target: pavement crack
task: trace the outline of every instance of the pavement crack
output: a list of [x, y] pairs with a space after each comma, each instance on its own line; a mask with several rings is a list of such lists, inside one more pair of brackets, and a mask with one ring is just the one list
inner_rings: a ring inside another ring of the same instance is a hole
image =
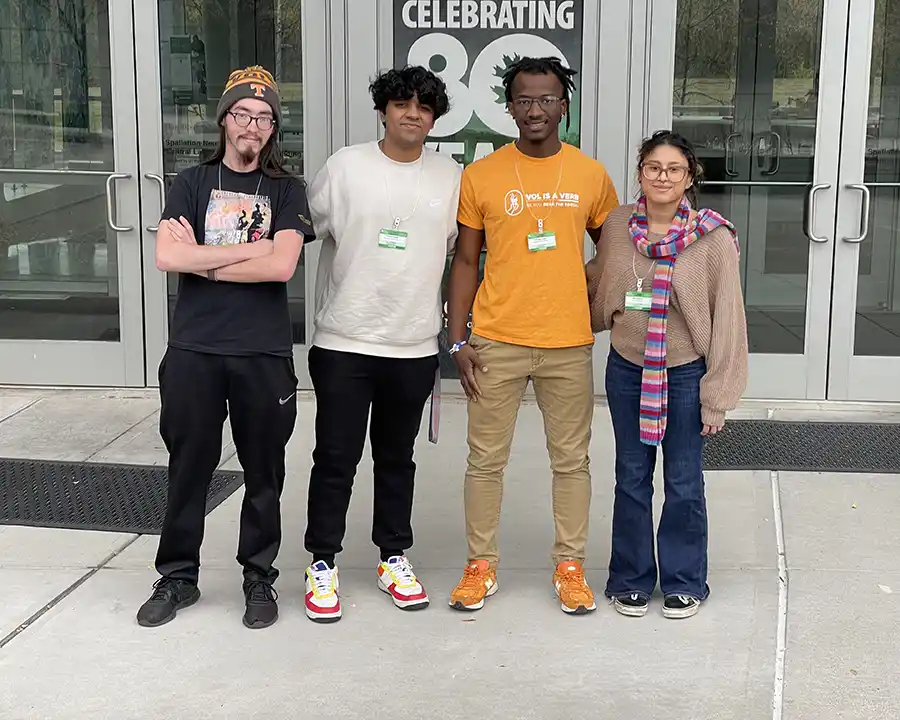
[[774, 520], [778, 558], [778, 581], [779, 592], [778, 615], [776, 638], [776, 648], [772, 706], [773, 720], [783, 720], [783, 701], [785, 678], [785, 670], [789, 579], [787, 565], [783, 517], [781, 499], [780, 478], [777, 470], [770, 473], [772, 492]]
[[22, 623], [14, 630], [0, 640], [0, 650], [26, 630], [38, 620], [70, 595], [142, 536], [138, 534], [126, 541], [119, 547], [55, 597]]

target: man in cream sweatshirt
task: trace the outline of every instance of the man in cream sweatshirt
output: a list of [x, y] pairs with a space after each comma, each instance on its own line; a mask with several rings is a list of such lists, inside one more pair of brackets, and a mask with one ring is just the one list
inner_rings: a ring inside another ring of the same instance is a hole
[[411, 518], [415, 472], [414, 445], [436, 377], [442, 316], [440, 291], [445, 262], [454, 245], [461, 169], [453, 159], [428, 149], [423, 144], [436, 121], [450, 109], [444, 82], [424, 67], [413, 67], [381, 73], [370, 85], [372, 99], [386, 132], [383, 140], [343, 148], [329, 158], [310, 186], [309, 205], [322, 244], [316, 286], [315, 330], [309, 356], [309, 369], [317, 400], [315, 449], [310, 479], [305, 544], [313, 559], [306, 573], [306, 615], [315, 622], [335, 622], [342, 616], [336, 558], [342, 547], [352, 487], [368, 431], [374, 462], [374, 504], [372, 540], [379, 550], [378, 585], [401, 610], [426, 608], [429, 599], [405, 554], [413, 542]]

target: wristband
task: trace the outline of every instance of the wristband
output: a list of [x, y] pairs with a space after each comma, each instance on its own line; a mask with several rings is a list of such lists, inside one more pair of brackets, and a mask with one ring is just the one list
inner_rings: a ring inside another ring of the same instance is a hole
[[464, 340], [452, 345], [449, 350], [449, 353], [451, 356], [458, 352], [461, 348], [468, 343]]
[[216, 282], [217, 280], [216, 273], [216, 269], [211, 269], [207, 271], [207, 277], [209, 281]]

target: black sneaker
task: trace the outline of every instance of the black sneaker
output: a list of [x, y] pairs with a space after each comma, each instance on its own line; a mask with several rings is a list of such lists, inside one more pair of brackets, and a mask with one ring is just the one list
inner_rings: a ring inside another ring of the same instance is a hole
[[670, 595], [665, 598], [662, 612], [665, 617], [671, 619], [685, 619], [697, 614], [700, 608], [700, 601], [693, 597], [682, 595]]
[[647, 614], [649, 604], [648, 600], [637, 594], [629, 594], [631, 595], [618, 596], [613, 598], [614, 609], [619, 613], [625, 616], [634, 617], [641, 617]]
[[198, 586], [186, 581], [162, 577], [154, 585], [154, 591], [150, 598], [142, 605], [137, 614], [138, 624], [144, 627], [156, 627], [164, 624], [175, 618], [177, 611], [194, 604], [200, 597], [200, 592]]
[[263, 581], [245, 581], [243, 587], [246, 600], [246, 609], [243, 619], [243, 623], [247, 628], [260, 629], [271, 626], [278, 619], [277, 594], [271, 584]]

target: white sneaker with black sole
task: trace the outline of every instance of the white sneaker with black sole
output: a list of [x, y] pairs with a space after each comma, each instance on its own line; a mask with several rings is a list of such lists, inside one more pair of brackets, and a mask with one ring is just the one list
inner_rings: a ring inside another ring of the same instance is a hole
[[694, 597], [683, 595], [670, 595], [665, 598], [662, 612], [665, 617], [671, 619], [685, 619], [694, 616], [699, 612], [700, 606], [700, 601]]

